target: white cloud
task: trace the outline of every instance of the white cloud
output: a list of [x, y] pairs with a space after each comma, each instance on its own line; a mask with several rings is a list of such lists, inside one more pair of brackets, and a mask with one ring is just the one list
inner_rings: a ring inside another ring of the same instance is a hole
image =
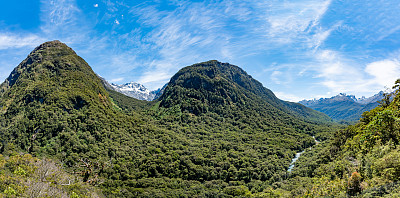
[[316, 78], [321, 79], [320, 84], [330, 90], [334, 94], [343, 93], [341, 92], [350, 93], [362, 93], [371, 92], [371, 91], [366, 83], [365, 77], [361, 68], [360, 70], [360, 65], [353, 61], [347, 58], [340, 53], [336, 51], [330, 50], [320, 50], [315, 53], [315, 61], [309, 69], [313, 70], [317, 74], [313, 77]]
[[[131, 9], [130, 14], [137, 17], [138, 29], [151, 29], [148, 33], [130, 34], [129, 38], [131, 42], [148, 52], [147, 54], [139, 51], [137, 55], [138, 60], [142, 61], [147, 70], [171, 75], [183, 66], [218, 58], [220, 61], [233, 63], [242, 58], [260, 55], [275, 47], [279, 40], [297, 41], [301, 44], [294, 42], [294, 45], [303, 45], [310, 48], [318, 48], [329, 35], [332, 30], [325, 30], [319, 27], [319, 21], [329, 7], [331, 1], [305, 0], [297, 3], [277, 1], [272, 2], [236, 1], [222, 1], [209, 4], [202, 2], [180, 2], [178, 7], [174, 10], [163, 10], [159, 7], [144, 3]], [[145, 72], [141, 79], [148, 79]]]
[[[313, 43], [320, 41], [325, 38], [329, 35], [330, 31], [318, 31], [314, 37], [312, 31], [318, 26], [321, 18], [325, 13], [331, 3], [331, 0], [324, 1], [306, 0], [308, 1], [278, 2], [272, 2], [267, 13], [266, 19], [269, 24], [267, 31], [268, 36], [276, 40], [275, 41], [283, 43], [300, 42], [305, 40], [309, 40]], [[318, 41], [314, 41], [315, 38]]]
[[90, 39], [88, 35], [92, 30], [91, 25], [86, 19], [84, 14], [79, 8], [77, 4], [76, 0], [41, 0], [41, 12], [40, 16], [41, 24], [40, 28], [41, 30], [41, 34], [50, 40], [59, 40], [65, 43], [70, 44], [81, 44]]
[[[155, 83], [162, 82], [163, 82], [172, 77], [171, 76], [169, 73], [168, 73], [156, 71], [149, 71], [151, 72], [147, 72], [139, 79], [139, 83], [144, 84], [148, 83], [152, 83], [157, 82]], [[165, 83], [161, 83], [159, 84], [163, 84]]]
[[383, 87], [387, 87], [391, 88], [394, 84], [395, 81], [400, 78], [400, 63], [399, 61], [395, 59], [396, 60], [386, 60], [378, 61], [370, 63], [366, 66], [365, 70], [369, 75], [373, 76], [373, 79], [374, 83], [379, 85]]
[[119, 73], [123, 74], [129, 72], [134, 69], [140, 66], [138, 62], [137, 58], [135, 55], [131, 55], [129, 52], [126, 52], [118, 54], [113, 54], [107, 57], [107, 56], [103, 58], [107, 58], [109, 60], [108, 64], [112, 65], [114, 68], [113, 74], [114, 73]]
[[280, 71], [273, 71], [271, 75], [271, 80], [276, 84], [281, 84], [280, 78], [282, 74], [282, 72]]
[[343, 22], [338, 22], [337, 24], [333, 26], [326, 30], [325, 30], [321, 27], [317, 28], [308, 40], [308, 47], [313, 49], [316, 50], [321, 46], [330, 35], [332, 31], [337, 29], [337, 28], [341, 27], [342, 23]]
[[109, 80], [112, 82], [119, 82], [124, 80], [124, 78], [122, 77], [113, 79]]
[[297, 102], [302, 100], [304, 99], [295, 95], [282, 92], [276, 91], [278, 92], [274, 92], [276, 96], [280, 99], [287, 101], [293, 102]]
[[[314, 78], [319, 79], [319, 83], [324, 87], [328, 88], [333, 95], [340, 93], [345, 93], [359, 95], [366, 95], [364, 96], [372, 95], [380, 91], [385, 89], [385, 87], [392, 87], [396, 79], [400, 78], [400, 63], [398, 59], [387, 59], [365, 64], [359, 63], [351, 59], [349, 59], [344, 55], [337, 51], [331, 50], [318, 50], [314, 55], [315, 61], [307, 69], [315, 72]], [[325, 97], [329, 97], [329, 95], [324, 95]]]
[[[228, 59], [235, 55], [226, 44], [230, 41], [226, 41], [230, 36], [225, 33], [223, 9], [216, 6], [211, 6], [201, 3], [193, 3], [187, 4], [185, 3], [180, 6], [183, 8], [171, 11], [161, 11], [156, 9], [156, 7], [148, 6], [131, 9], [131, 14], [138, 14], [140, 24], [145, 28], [152, 27], [152, 31], [138, 38], [136, 33], [130, 35], [133, 43], [144, 48], [146, 50], [139, 51], [140, 55], [139, 59], [143, 61], [147, 71], [141, 77], [139, 81], [150, 88], [157, 88], [156, 85], [162, 86], [170, 77], [182, 67], [193, 63], [215, 59], [215, 57], [224, 57]], [[144, 61], [143, 56], [147, 56]], [[165, 81], [160, 83], [156, 81]]]
[[349, 69], [351, 70], [355, 70], [351, 68], [344, 62], [344, 58], [340, 56], [337, 52], [330, 50], [323, 50], [319, 52], [318, 52], [316, 56], [316, 57], [319, 62], [321, 66], [320, 71], [319, 69], [320, 74], [316, 77], [337, 78], [341, 76], [344, 76], [350, 72], [356, 72], [354, 71], [349, 71]]
[[34, 47], [46, 40], [36, 35], [27, 35], [21, 36], [15, 35], [11, 33], [0, 33], [0, 50], [2, 50], [12, 48], [32, 47]]
[[100, 5], [97, 4], [92, 5], [96, 8]]

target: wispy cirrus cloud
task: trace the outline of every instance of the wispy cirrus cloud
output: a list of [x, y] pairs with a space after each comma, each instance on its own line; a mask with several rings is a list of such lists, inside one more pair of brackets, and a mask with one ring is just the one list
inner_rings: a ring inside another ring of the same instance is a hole
[[[41, 22], [42, 20], [41, 31], [45, 34], [52, 35], [56, 34], [61, 37], [70, 36], [71, 31], [75, 29], [79, 22], [79, 15], [82, 11], [78, 8], [75, 0], [51, 0], [49, 1], [45, 0], [41, 0]], [[83, 28], [85, 27], [80, 27]]]
[[152, 46], [147, 49], [155, 52], [152, 56], [153, 60], [148, 65], [147, 70], [138, 81], [149, 84], [153, 82], [160, 86], [180, 68], [186, 65], [216, 57], [221, 57], [222, 54], [228, 55], [230, 53], [224, 48], [230, 36], [225, 33], [223, 21], [220, 21], [221, 17], [213, 17], [218, 13], [224, 12], [222, 8], [213, 8], [209, 7], [203, 3], [195, 3], [193, 4], [183, 4], [180, 8], [170, 11], [163, 11], [159, 10], [154, 6], [146, 6], [133, 9], [131, 13], [135, 14], [139, 13], [138, 21], [144, 28], [151, 27], [151, 31], [141, 38], [141, 46]]
[[[240, 1], [198, 2], [178, 1], [173, 9], [163, 9], [157, 3], [145, 2], [135, 5], [129, 5], [129, 2], [116, 2], [105, 0], [89, 6], [96, 8], [104, 7], [105, 12], [98, 16], [95, 22], [88, 19], [75, 0], [55, 0], [47, 1], [43, 0], [41, 8], [41, 36], [50, 39], [59, 39], [73, 47], [81, 54], [94, 66], [107, 72], [108, 76], [115, 79], [122, 75], [126, 79], [130, 73], [138, 72], [136, 81], [144, 83], [152, 89], [161, 86], [181, 67], [195, 63], [212, 59], [216, 59], [226, 62], [240, 62], [245, 57], [250, 57], [263, 54], [277, 46], [281, 45], [280, 41], [285, 36], [292, 40], [294, 46], [303, 37], [304, 42], [321, 44], [329, 34], [325, 33], [318, 37], [306, 34], [311, 31], [317, 31], [318, 21], [331, 1], [322, 2], [309, 0], [296, 3]], [[98, 23], [109, 25], [112, 29], [99, 35], [97, 30], [93, 29]], [[122, 23], [130, 23], [131, 27], [116, 27]], [[125, 33], [121, 34], [119, 28], [124, 28]], [[96, 61], [95, 55], [101, 60]]]
[[294, 102], [298, 102], [304, 99], [304, 98], [297, 96], [293, 94], [282, 92], [277, 91], [275, 92], [274, 92], [277, 97], [284, 100]]
[[32, 34], [26, 35], [18, 35], [10, 33], [0, 33], [0, 50], [2, 50], [12, 48], [32, 47], [34, 47], [45, 41], [45, 39], [37, 35]]
[[109, 81], [114, 83], [123, 81], [125, 79], [122, 77], [118, 78], [112, 79]]
[[339, 52], [331, 50], [321, 50], [315, 53], [315, 60], [313, 69], [316, 75], [313, 77], [321, 79], [320, 83], [324, 86], [329, 90], [328, 94], [336, 94], [345, 92], [351, 93], [357, 90], [360, 92], [366, 92], [368, 88], [366, 86], [366, 81], [365, 76], [362, 69], [359, 64], [350, 59], [347, 59], [344, 55]]
[[332, 1], [331, 0], [323, 1], [306, 0], [308, 1], [282, 2], [272, 1], [269, 6], [267, 14], [265, 17], [268, 22], [268, 25], [266, 29], [269, 37], [276, 39], [276, 41], [285, 44], [295, 42], [303, 42], [309, 40], [313, 41], [314, 39], [321, 40], [320, 36], [315, 37], [314, 34], [321, 34], [321, 32], [326, 32], [328, 31], [323, 31], [319, 25], [321, 17], [324, 15]]
[[[332, 30], [328, 30], [319, 36], [309, 35], [311, 31], [318, 33], [323, 32], [318, 26], [318, 21], [329, 5], [331, 1], [307, 1], [295, 4], [275, 2], [261, 2], [222, 1], [211, 4], [203, 3], [192, 3], [182, 2], [178, 8], [171, 10], [159, 10], [157, 6], [142, 5], [131, 10], [131, 13], [138, 16], [137, 22], [144, 28], [149, 28], [153, 29], [141, 38], [142, 45], [149, 45], [155, 51], [152, 63], [140, 81], [161, 72], [171, 75], [183, 66], [208, 59], [219, 59], [223, 61], [232, 62], [251, 56], [265, 53], [272, 48], [284, 44], [280, 41], [285, 40], [296, 46], [295, 42], [314, 43], [310, 48], [321, 45]], [[153, 78], [155, 82], [161, 79]], [[300, 40], [299, 35], [304, 37]]]

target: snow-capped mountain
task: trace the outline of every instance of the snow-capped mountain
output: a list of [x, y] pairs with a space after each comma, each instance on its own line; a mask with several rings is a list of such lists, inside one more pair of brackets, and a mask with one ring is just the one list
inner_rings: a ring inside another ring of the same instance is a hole
[[365, 97], [357, 98], [353, 95], [348, 95], [344, 93], [339, 94], [330, 98], [324, 98], [309, 100], [304, 100], [299, 102], [299, 103], [318, 111], [325, 113], [333, 119], [338, 121], [343, 120], [350, 121], [354, 121], [358, 120], [361, 116], [363, 112], [368, 111], [374, 108], [379, 105], [378, 101], [382, 100], [384, 97], [384, 92], [382, 91], [372, 96], [367, 98]]
[[345, 93], [341, 93], [337, 95], [330, 98], [324, 98], [308, 100], [303, 100], [298, 103], [300, 103], [306, 106], [323, 103], [329, 103], [341, 101], [353, 101], [360, 104], [367, 104], [374, 103], [383, 99], [384, 97], [383, 93], [385, 92], [381, 91], [380, 92], [372, 96], [367, 98], [364, 96], [363, 96], [360, 98], [356, 98], [356, 96], [352, 95], [348, 95]]
[[108, 89], [116, 91], [125, 95], [131, 97], [141, 100], [145, 100], [150, 101], [158, 99], [163, 93], [168, 83], [163, 86], [163, 87], [156, 90], [151, 91], [146, 88], [145, 86], [135, 82], [126, 83], [121, 85], [119, 85], [112, 83], [111, 84], [106, 80], [104, 78], [97, 74], [97, 75], [101, 80], [106, 89]]
[[380, 92], [372, 96], [367, 98], [364, 95], [363, 97], [356, 100], [357, 103], [366, 104], [367, 104], [379, 101], [383, 99], [384, 97], [384, 93], [385, 92], [381, 91]]
[[148, 90], [146, 87], [138, 83], [134, 82], [130, 82], [120, 85], [119, 85], [112, 83], [111, 85], [115, 91], [117, 91], [125, 95], [141, 100], [145, 100], [150, 101], [154, 100], [156, 95], [160, 90], [160, 89], [153, 91]]

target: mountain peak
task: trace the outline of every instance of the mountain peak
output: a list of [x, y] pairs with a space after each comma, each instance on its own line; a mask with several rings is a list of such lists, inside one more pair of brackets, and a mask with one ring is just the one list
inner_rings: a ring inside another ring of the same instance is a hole
[[[109, 103], [106, 91], [103, 87], [100, 80], [93, 71], [90, 66], [69, 47], [65, 44], [59, 41], [52, 41], [41, 44], [37, 47], [14, 69], [6, 80], [0, 86], [0, 98], [6, 94], [8, 96], [1, 99], [6, 100], [17, 102], [21, 102], [20, 105], [37, 101], [50, 104], [54, 101], [63, 100], [65, 109], [71, 109], [80, 107], [85, 104], [97, 104], [102, 103], [98, 106], [107, 106]], [[18, 95], [18, 99], [10, 97], [12, 94]], [[59, 94], [49, 94], [54, 92]]]
[[65, 44], [58, 40], [54, 40], [52, 41], [48, 41], [44, 43], [43, 43], [37, 47], [43, 46], [58, 45], [65, 45]]
[[58, 40], [46, 42], [37, 47], [28, 55], [26, 59], [19, 64], [12, 72], [6, 80], [5, 84], [1, 88], [0, 93], [5, 91], [3, 90], [9, 87], [13, 86], [21, 74], [25, 72], [32, 72], [38, 74], [40, 73], [36, 67], [49, 69], [53, 71], [53, 72], [59, 69], [65, 69], [74, 70], [78, 69], [83, 70], [91, 70], [91, 69], [84, 60], [77, 56], [74, 50]]
[[208, 64], [206, 63], [211, 64], [221, 64], [223, 63], [217, 60], [208, 60], [210, 61], [201, 62], [197, 64]]
[[[127, 96], [141, 100], [145, 100], [150, 101], [157, 99], [163, 91], [166, 85], [161, 89], [162, 88], [155, 90], [151, 91], [147, 89], [144, 85], [131, 81], [132, 82], [122, 84], [120, 85], [112, 83], [110, 84], [104, 80], [103, 79], [103, 84], [109, 88], [113, 90], [123, 94]], [[111, 87], [107, 86], [110, 85]]]
[[55, 56], [72, 55], [76, 55], [75, 51], [64, 43], [63, 43], [58, 40], [53, 40], [55, 41], [50, 41], [43, 43], [37, 47], [31, 52], [29, 56], [31, 56], [34, 54], [40, 53], [41, 55], [48, 56]]

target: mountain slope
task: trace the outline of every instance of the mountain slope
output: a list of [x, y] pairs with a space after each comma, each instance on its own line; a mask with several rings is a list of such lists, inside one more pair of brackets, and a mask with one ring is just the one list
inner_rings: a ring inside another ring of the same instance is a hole
[[[172, 139], [169, 143], [175, 145], [182, 145], [183, 140], [174, 133], [152, 125], [152, 121], [137, 112], [145, 108], [148, 103], [131, 98], [135, 103], [128, 107], [134, 107], [128, 114], [124, 114], [122, 108], [115, 103], [123, 101], [128, 97], [116, 92], [108, 92], [98, 77], [92, 70], [89, 65], [70, 48], [59, 41], [51, 41], [40, 45], [31, 52], [26, 59], [19, 64], [0, 87], [0, 153], [8, 157], [17, 152], [27, 152], [36, 156], [47, 156], [61, 161], [70, 172], [79, 173], [80, 180], [100, 187], [108, 197], [133, 197], [133, 191], [125, 191], [129, 187], [124, 187], [123, 183], [139, 179], [147, 179], [148, 167], [139, 162], [147, 161], [154, 162], [159, 157], [150, 155], [155, 150], [151, 146], [158, 145], [161, 137], [168, 137]], [[114, 102], [110, 95], [123, 98]], [[124, 188], [123, 193], [115, 189]], [[168, 167], [165, 161], [161, 166]], [[0, 181], [0, 188], [4, 187]], [[8, 184], [4, 184], [6, 188]]]
[[[275, 97], [271, 91], [265, 88], [240, 68], [236, 66], [216, 61], [208, 61], [183, 68], [172, 78], [159, 100], [151, 109], [155, 119], [172, 130], [183, 134], [190, 140], [189, 144], [197, 148], [200, 161], [194, 162], [190, 169], [197, 166], [202, 167], [214, 174], [226, 172], [227, 173], [216, 177], [220, 180], [227, 181], [245, 181], [244, 185], [260, 179], [267, 185], [280, 181], [285, 177], [288, 166], [295, 152], [315, 144], [314, 140], [311, 135], [332, 131], [334, 127], [330, 128], [326, 125], [322, 125], [308, 119], [304, 116], [311, 112], [326, 119], [327, 116], [298, 104], [284, 102]], [[239, 156], [238, 160], [248, 161], [236, 165], [231, 157], [219, 162], [214, 159], [222, 157], [226, 152], [230, 156]], [[191, 178], [197, 180], [203, 178], [215, 178], [201, 172]], [[229, 168], [220, 164], [225, 162], [233, 164]], [[268, 149], [267, 153], [259, 152]]]
[[343, 121], [341, 120], [353, 122], [358, 120], [363, 112], [368, 111], [378, 106], [379, 104], [377, 101], [383, 98], [383, 92], [381, 92], [369, 98], [365, 98], [357, 99], [352, 95], [340, 94], [336, 96], [329, 98], [322, 98], [318, 100], [304, 100], [299, 102], [299, 103], [318, 111], [322, 112], [329, 116], [336, 121]]
[[289, 115], [295, 114], [304, 118], [323, 121], [331, 120], [326, 115], [312, 110], [296, 103], [292, 103], [279, 100], [272, 92], [250, 76], [240, 68], [236, 66], [216, 61], [210, 61], [202, 63], [196, 64], [182, 69], [175, 75], [172, 78], [165, 90], [165, 94], [160, 97], [161, 101], [160, 106], [165, 107], [179, 106], [182, 111], [187, 111], [197, 115], [206, 112], [210, 110], [216, 113], [224, 114], [225, 109], [235, 109], [240, 110], [249, 109], [260, 110], [260, 103], [268, 115], [280, 114], [276, 117], [283, 116], [282, 112]]

